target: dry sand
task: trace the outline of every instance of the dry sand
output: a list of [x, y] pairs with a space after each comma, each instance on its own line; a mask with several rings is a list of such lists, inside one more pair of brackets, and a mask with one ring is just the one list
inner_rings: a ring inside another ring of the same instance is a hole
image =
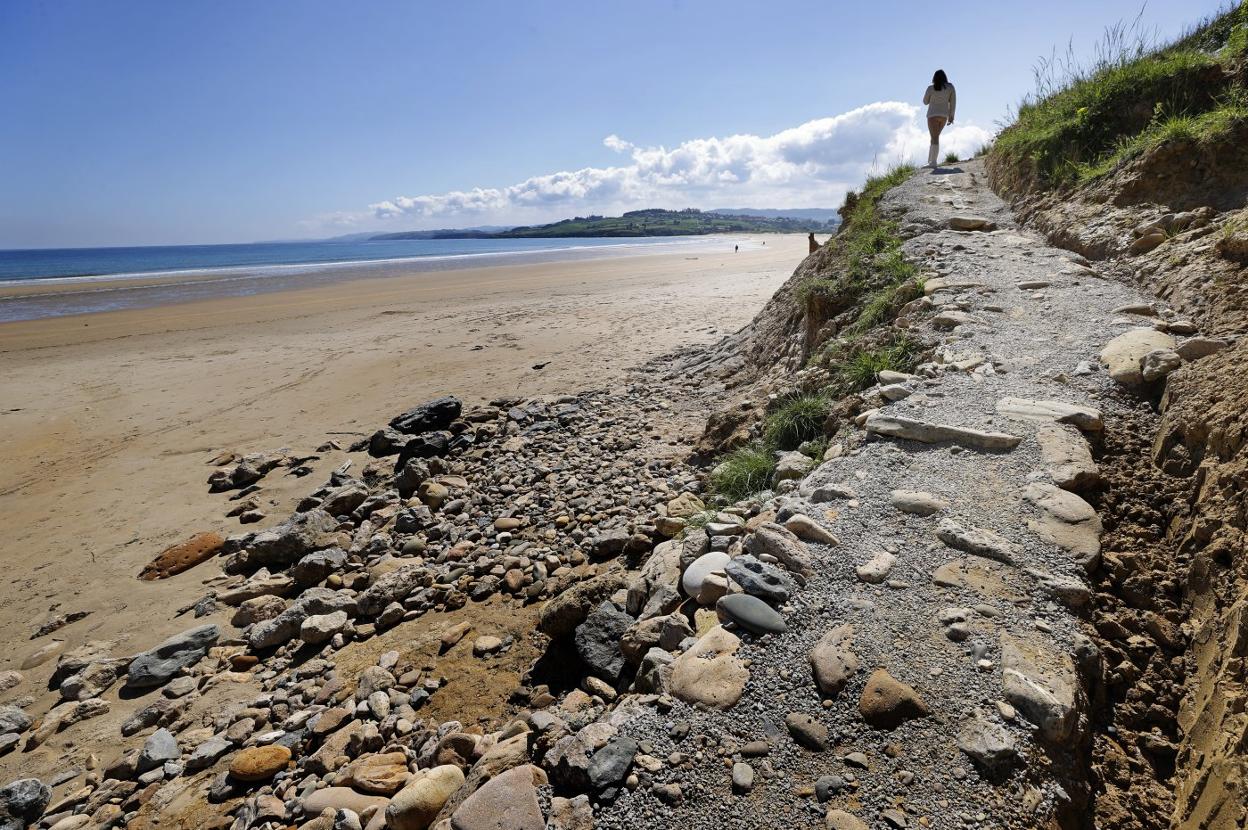
[[[139, 582], [135, 574], [161, 549], [204, 529], [236, 533], [243, 526], [225, 516], [229, 494], [208, 494], [208, 460], [221, 451], [254, 452], [286, 447], [305, 455], [333, 436], [347, 445], [413, 403], [452, 392], [471, 404], [502, 396], [566, 392], [609, 386], [628, 368], [679, 346], [712, 341], [748, 322], [807, 252], [804, 236], [768, 237], [766, 245], [721, 253], [639, 254], [609, 259], [484, 268], [345, 282], [304, 290], [0, 325], [0, 560], [8, 581], [0, 603], [0, 670], [15, 668], [38, 646], [60, 637], [69, 649], [92, 640], [115, 640], [114, 654], [133, 653], [196, 623], [172, 612], [202, 596], [202, 578], [220, 572], [214, 567], [159, 582]], [[278, 522], [346, 456], [324, 453], [310, 478], [296, 479], [276, 471], [265, 478], [260, 498], [269, 518], [251, 530]], [[33, 629], [55, 613], [91, 611], [87, 617], [32, 643]], [[54, 660], [28, 672], [28, 690], [49, 677]]]

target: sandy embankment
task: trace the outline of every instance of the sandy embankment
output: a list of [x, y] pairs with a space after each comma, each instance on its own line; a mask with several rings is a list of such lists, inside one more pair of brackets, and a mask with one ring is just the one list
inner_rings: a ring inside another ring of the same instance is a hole
[[[28, 640], [38, 623], [55, 613], [90, 611], [91, 615], [56, 632], [71, 648], [90, 640], [120, 640], [116, 653], [134, 652], [192, 624], [190, 615], [174, 620], [173, 611], [201, 595], [199, 574], [151, 584], [134, 579], [140, 568], [165, 546], [200, 530], [237, 531], [241, 525], [225, 516], [229, 494], [208, 494], [206, 461], [222, 449], [249, 452], [285, 447], [306, 455], [337, 432], [345, 445], [409, 405], [437, 394], [456, 393], [470, 403], [508, 395], [560, 392], [610, 385], [626, 368], [681, 345], [709, 342], [747, 322], [807, 252], [805, 237], [767, 237], [767, 245], [734, 253], [641, 254], [610, 259], [473, 269], [347, 282], [305, 290], [0, 325], [0, 561], [8, 577], [0, 608], [0, 670], [13, 668], [46, 639]], [[306, 480], [271, 473], [260, 496], [269, 518], [255, 528], [274, 523], [346, 456], [329, 452]], [[28, 689], [47, 681], [53, 661], [28, 673]]]

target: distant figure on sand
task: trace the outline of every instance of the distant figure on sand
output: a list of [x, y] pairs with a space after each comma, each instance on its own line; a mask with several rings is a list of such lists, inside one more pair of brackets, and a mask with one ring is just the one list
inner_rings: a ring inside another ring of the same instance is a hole
[[814, 233], [810, 232], [808, 236], [809, 253], [814, 253], [820, 246], [815, 239]]
[[926, 89], [922, 102], [928, 105], [927, 119], [931, 140], [927, 166], [934, 169], [937, 165], [940, 134], [945, 126], [954, 122], [956, 103], [956, 94], [954, 86], [948, 81], [946, 74], [943, 70], [938, 69], [934, 74], [931, 85]]
[[739, 245], [734, 245], [734, 253], [738, 252], [739, 250]]

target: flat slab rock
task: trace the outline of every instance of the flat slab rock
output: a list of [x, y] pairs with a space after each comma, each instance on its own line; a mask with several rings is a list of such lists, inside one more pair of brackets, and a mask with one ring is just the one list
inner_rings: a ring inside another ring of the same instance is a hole
[[973, 528], [967, 528], [949, 518], [941, 521], [937, 528], [936, 535], [945, 544], [955, 549], [1011, 565], [1014, 559], [1014, 548], [1008, 541], [991, 531]]
[[1065, 490], [1082, 491], [1093, 489], [1099, 486], [1103, 480], [1098, 466], [1093, 459], [1087, 441], [1073, 428], [1059, 424], [1043, 424], [1037, 429], [1036, 437], [1040, 450], [1042, 463], [1054, 484]]
[[670, 692], [677, 698], [691, 704], [701, 704], [711, 708], [730, 709], [740, 700], [750, 675], [749, 671], [736, 655], [741, 639], [718, 624], [701, 637], [694, 645], [673, 661], [670, 676]]
[[968, 448], [992, 450], [1009, 450], [1021, 443], [1021, 437], [1008, 434], [926, 422], [877, 412], [869, 416], [864, 428], [871, 433], [929, 443], [952, 442]]
[[1024, 490], [1024, 498], [1038, 508], [1041, 514], [1037, 519], [1029, 520], [1028, 526], [1042, 538], [1069, 552], [1077, 563], [1090, 572], [1099, 564], [1102, 523], [1093, 507], [1077, 495], [1048, 484], [1033, 482]]
[[1051, 421], [1073, 425], [1084, 431], [1097, 432], [1103, 430], [1104, 424], [1100, 410], [1089, 406], [1049, 400], [1036, 400], [1014, 397], [1007, 397], [997, 401], [996, 410], [999, 414], [1012, 419], [1044, 422]]

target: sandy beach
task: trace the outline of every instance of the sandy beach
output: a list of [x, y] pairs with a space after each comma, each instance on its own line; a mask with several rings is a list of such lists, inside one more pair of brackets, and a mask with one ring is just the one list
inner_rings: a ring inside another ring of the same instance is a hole
[[[173, 619], [172, 612], [202, 595], [201, 576], [140, 583], [135, 575], [158, 551], [199, 531], [235, 532], [245, 528], [227, 517], [228, 495], [208, 493], [209, 460], [224, 450], [244, 453], [285, 448], [307, 456], [333, 437], [346, 446], [413, 403], [450, 392], [473, 404], [501, 396], [541, 394], [609, 386], [630, 367], [682, 345], [710, 342], [748, 322], [807, 252], [805, 237], [767, 237], [767, 245], [719, 253], [638, 255], [589, 261], [493, 267], [345, 282], [311, 289], [0, 325], [0, 455], [0, 557], [10, 586], [0, 610], [0, 669], [15, 668], [49, 637], [29, 641], [36, 627], [55, 614], [87, 611], [90, 615], [53, 633], [70, 649], [92, 640], [115, 640], [117, 652], [136, 651], [186, 627], [189, 616]], [[271, 473], [259, 495], [267, 526], [288, 515], [297, 498], [344, 460], [345, 452], [320, 453], [307, 480]], [[27, 673], [43, 683], [56, 660]]]

